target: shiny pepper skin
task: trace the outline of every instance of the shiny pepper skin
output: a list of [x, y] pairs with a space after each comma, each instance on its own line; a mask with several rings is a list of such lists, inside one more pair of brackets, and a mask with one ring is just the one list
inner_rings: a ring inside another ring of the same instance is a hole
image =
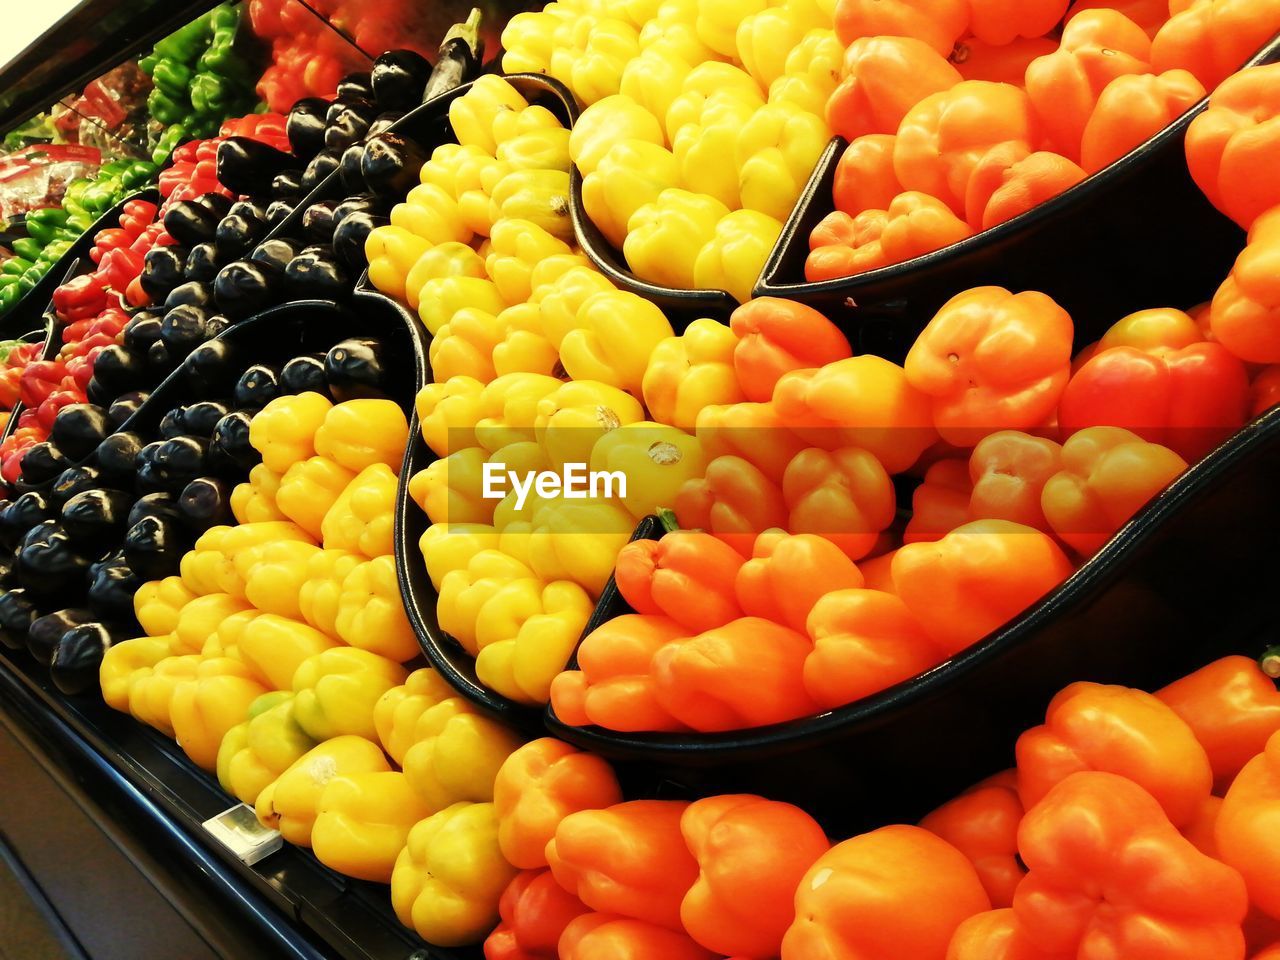
[[850, 357], [852, 352], [846, 337], [824, 315], [805, 305], [777, 298], [764, 297], [753, 300], [734, 310], [730, 320], [731, 331], [738, 338], [733, 350], [733, 364], [740, 385], [749, 400], [760, 402], [769, 401], [779, 379], [789, 371], [818, 367]]
[[377, 737], [372, 712], [377, 701], [387, 690], [404, 682], [407, 674], [397, 663], [359, 648], [334, 647], [315, 654], [300, 663], [292, 678], [294, 694], [294, 717], [308, 734], [319, 740], [345, 735], [356, 735], [371, 740]]
[[494, 779], [503, 762], [521, 743], [521, 738], [496, 720], [482, 714], [459, 697], [450, 697], [425, 707], [414, 724], [411, 744], [404, 753], [403, 766], [409, 782], [421, 797], [434, 809], [441, 809], [459, 801], [486, 802], [493, 800]]
[[1027, 871], [1019, 862], [1017, 832], [1025, 811], [1017, 790], [1016, 772], [1007, 771], [986, 780], [935, 810], [921, 821], [920, 826], [950, 843], [967, 856], [973, 864], [994, 908], [1007, 908], [1012, 905], [1014, 892]]
[[410, 660], [422, 653], [402, 605], [394, 558], [387, 554], [360, 564], [350, 571], [343, 581], [334, 626], [340, 638], [353, 646], [400, 663]]
[[968, 5], [958, 0], [892, 0], [888, 2], [873, 0], [840, 0], [835, 7], [835, 29], [842, 43], [847, 45], [863, 37], [891, 36], [917, 38], [927, 43], [941, 55], [948, 55], [967, 26], [969, 15]]
[[901, 35], [873, 36], [855, 39], [845, 52], [841, 82], [827, 103], [826, 118], [833, 131], [852, 142], [867, 135], [894, 135], [910, 110], [927, 97], [950, 89], [964, 79], [945, 57], [921, 39]]
[[1170, 70], [1158, 75], [1143, 74], [1123, 75], [1112, 80], [1102, 92], [1084, 130], [1081, 146], [1080, 165], [1086, 172], [1093, 173], [1106, 167], [1163, 130], [1205, 96], [1205, 88], [1192, 74], [1184, 70]]
[[392, 554], [392, 524], [397, 478], [391, 467], [383, 463], [376, 463], [366, 468], [354, 477], [324, 516], [321, 526], [321, 538], [326, 548], [358, 552], [370, 559]]
[[319, 862], [347, 876], [379, 883], [390, 883], [395, 863], [414, 824], [431, 815], [432, 808], [416, 795], [403, 773], [388, 771], [350, 773], [336, 777], [325, 786], [317, 801], [316, 816], [311, 833], [311, 846]]
[[655, 421], [677, 427], [687, 432], [693, 432], [700, 412], [710, 405], [736, 403], [746, 398], [734, 373], [734, 353], [740, 338], [730, 327], [716, 320], [701, 318], [690, 323], [681, 335], [669, 337], [658, 343], [650, 353], [641, 384], [643, 400]]
[[1269, 828], [1280, 800], [1280, 777], [1277, 759], [1280, 755], [1280, 735], [1272, 735], [1263, 751], [1248, 762], [1232, 783], [1224, 798], [1215, 833], [1220, 858], [1243, 875], [1253, 904], [1269, 917], [1280, 919], [1280, 898], [1277, 894], [1276, 878], [1280, 875], [1280, 851]]
[[251, 806], [255, 805], [258, 795], [292, 764], [317, 744], [292, 719], [292, 691], [274, 691], [262, 695], [251, 703], [244, 720], [225, 734], [219, 748], [216, 767], [218, 779], [224, 790]]
[[1280, 335], [1276, 331], [1276, 319], [1280, 314], [1280, 292], [1274, 284], [1274, 264], [1280, 254], [1280, 206], [1263, 213], [1253, 220], [1245, 249], [1239, 254], [1231, 271], [1214, 296], [1209, 316], [1209, 327], [1215, 340], [1241, 360], [1252, 363], [1280, 363]]
[[282, 476], [292, 465], [315, 455], [314, 438], [333, 404], [319, 393], [305, 393], [297, 395], [280, 397], [272, 401], [254, 416], [250, 425], [250, 442], [263, 456], [263, 462], [273, 472]]
[[501, 921], [484, 942], [484, 960], [558, 960], [558, 941], [565, 929], [576, 918], [590, 912], [575, 896], [560, 887], [548, 870], [524, 870], [513, 879], [503, 893], [499, 903]]

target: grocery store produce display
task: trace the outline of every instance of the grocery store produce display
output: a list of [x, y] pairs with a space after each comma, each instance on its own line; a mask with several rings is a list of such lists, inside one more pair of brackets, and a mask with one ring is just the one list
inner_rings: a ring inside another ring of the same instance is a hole
[[[256, 87], [274, 112], [247, 112], [254, 73], [236, 48], [240, 9], [222, 5], [146, 57], [155, 117], [170, 125], [145, 173], [67, 194], [100, 219], [47, 299], [47, 330], [0, 344], [0, 400], [12, 409], [0, 447], [0, 667], [96, 744], [127, 734], [224, 805], [241, 802], [314, 873], [286, 910], [343, 956], [365, 956], [324, 912], [321, 875], [434, 955], [516, 960], [904, 957], [914, 960], [1267, 960], [1280, 952], [1279, 847], [1269, 831], [1280, 752], [1280, 663], [1255, 593], [1270, 566], [1250, 553], [1229, 573], [1239, 531], [1280, 529], [1269, 492], [1280, 473], [1280, 347], [1271, 266], [1280, 234], [1278, 65], [1248, 63], [1280, 28], [1273, 10], [1244, 0], [1006, 5], [984, 0], [789, 0], [772, 7], [694, 0], [605, 5], [573, 0], [511, 17], [495, 64], [482, 73], [475, 15], [434, 52], [416, 41], [363, 60], [315, 17], [268, 0], [245, 11], [274, 57]], [[1094, 174], [1177, 127], [1179, 163], [1216, 225], [1204, 261], [1235, 264], [1189, 298], [1107, 310], [1072, 311], [1030, 284], [963, 283], [876, 348], [823, 301], [758, 295], [820, 177], [833, 177], [835, 211], [813, 235], [812, 281], [909, 261], [1073, 195]], [[327, 10], [367, 52], [404, 10]], [[1234, 576], [1212, 629], [1165, 603]], [[181, 820], [192, 805], [121, 745], [117, 759]], [[83, 233], [76, 212], [32, 215], [29, 229]], [[260, 887], [288, 888], [267, 862], [233, 867]]]

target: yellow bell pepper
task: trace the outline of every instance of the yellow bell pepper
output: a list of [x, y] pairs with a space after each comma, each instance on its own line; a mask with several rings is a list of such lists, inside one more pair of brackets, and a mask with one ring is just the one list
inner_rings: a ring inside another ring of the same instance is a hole
[[129, 712], [130, 691], [134, 682], [145, 673], [150, 673], [158, 663], [170, 656], [168, 636], [146, 636], [116, 643], [106, 650], [99, 671], [99, 679], [104, 701], [113, 709], [122, 712]]
[[[496, 153], [496, 159], [506, 164], [513, 170], [559, 170], [567, 173], [571, 165], [569, 146], [570, 134], [549, 111], [541, 107], [530, 107], [516, 114], [501, 114], [495, 121], [495, 134], [500, 140]], [[512, 135], [504, 138], [500, 131], [503, 125], [498, 122], [508, 117], [529, 119], [536, 122], [530, 124], [531, 129], [516, 132]], [[549, 118], [553, 124], [547, 124], [543, 118]]]
[[[665, 59], [680, 61], [691, 67], [708, 61], [725, 59], [734, 54], [720, 54], [704, 43], [698, 34], [697, 28], [700, 0], [663, 0], [658, 7], [654, 17], [641, 28], [640, 45], [646, 55], [651, 52]], [[655, 115], [665, 116], [664, 110]]]
[[[370, 282], [383, 293], [402, 302], [406, 296], [406, 278], [414, 263], [434, 243], [409, 229], [406, 222], [421, 229], [427, 229], [421, 221], [434, 223], [426, 209], [405, 201], [392, 209], [392, 223], [379, 226], [371, 230], [365, 242], [365, 253], [368, 261]], [[435, 226], [435, 235], [442, 235], [444, 231]], [[455, 202], [448, 196], [450, 203]]]
[[241, 661], [230, 658], [205, 658], [199, 665], [194, 678], [177, 686], [173, 693], [170, 708], [170, 719], [178, 744], [192, 761], [207, 771], [216, 770], [219, 747], [227, 732], [245, 719], [251, 704], [267, 690]]
[[643, 377], [649, 356], [661, 341], [673, 335], [671, 324], [659, 308], [638, 295], [622, 291], [613, 291], [594, 295], [582, 305], [577, 316], [578, 327], [567, 333], [559, 344], [561, 363], [574, 380], [595, 380], [627, 391], [636, 397], [641, 394]]
[[[715, 238], [719, 221], [729, 213], [729, 208], [714, 197], [675, 188], [662, 191], [656, 200], [641, 206], [629, 219], [623, 251], [626, 261], [638, 277], [664, 286], [687, 289], [695, 287], [694, 267], [700, 251]], [[730, 166], [722, 156], [717, 162], [724, 168]]]
[[394, 557], [388, 554], [362, 563], [350, 572], [343, 583], [335, 625], [340, 637], [352, 646], [374, 653], [401, 664], [422, 654], [416, 636], [408, 620], [402, 603]]
[[209, 637], [215, 633], [222, 621], [233, 615], [250, 609], [250, 604], [244, 599], [226, 594], [210, 594], [193, 599], [181, 609], [171, 637], [171, 651], [176, 656], [201, 653]]
[[293, 676], [292, 688], [295, 692], [294, 717], [307, 733], [319, 741], [348, 734], [377, 739], [373, 719], [373, 708], [378, 699], [389, 689], [405, 682], [407, 673], [397, 662], [366, 650], [340, 646], [323, 650], [302, 661]]
[[534, 574], [543, 581], [570, 580], [580, 585], [594, 598], [598, 598], [612, 574], [618, 552], [630, 540], [636, 522], [618, 501], [598, 499], [573, 500], [556, 499], [540, 502], [534, 512], [528, 544], [529, 557]]
[[782, 230], [783, 223], [766, 214], [745, 209], [731, 212], [721, 219], [716, 228], [714, 237], [700, 251], [694, 264], [694, 287], [701, 289], [723, 289], [742, 304], [751, 299], [753, 289]]
[[534, 268], [541, 261], [553, 256], [571, 254], [571, 249], [568, 244], [531, 221], [517, 218], [507, 218], [495, 224], [491, 236], [491, 250], [485, 261], [485, 272], [496, 285], [502, 298], [510, 304], [524, 304], [532, 293], [531, 277]]
[[313, 456], [292, 465], [283, 475], [276, 498], [277, 508], [317, 540], [321, 537], [321, 525], [326, 514], [337, 501], [355, 476], [355, 472], [324, 456]]
[[825, 117], [826, 104], [840, 82], [845, 48], [830, 27], [810, 29], [796, 46], [787, 53], [783, 73], [769, 85], [769, 103], [789, 102], [819, 118]]
[[486, 451], [495, 452], [511, 444], [535, 439], [534, 426], [539, 405], [543, 398], [562, 387], [563, 382], [550, 376], [528, 373], [514, 373], [496, 379], [484, 387], [480, 400], [480, 416], [475, 424], [475, 439]]
[[319, 553], [312, 556], [307, 564], [307, 578], [299, 593], [299, 605], [302, 618], [306, 623], [335, 640], [339, 639], [336, 623], [342, 595], [342, 585], [348, 575], [365, 559], [362, 555], [344, 550], [326, 548]]
[[566, 171], [550, 169], [516, 169], [506, 174], [496, 185], [491, 195], [490, 218], [494, 224], [503, 219], [518, 219], [530, 221], [557, 238], [567, 242], [574, 237], [569, 205], [570, 177]]
[[243, 659], [265, 677], [273, 689], [292, 689], [294, 674], [301, 664], [317, 653], [340, 646], [338, 641], [308, 625], [270, 614], [264, 614], [257, 617], [244, 628], [239, 644], [240, 653]]
[[176, 628], [182, 609], [196, 597], [195, 593], [186, 586], [180, 577], [172, 576], [160, 580], [147, 582], [138, 588], [134, 595], [133, 602], [135, 615], [147, 636], [158, 637], [171, 633]]
[[534, 267], [530, 276], [531, 291], [528, 303], [540, 305], [545, 297], [553, 292], [561, 277], [571, 270], [583, 268], [596, 272], [589, 260], [581, 253], [554, 255], [540, 260]]
[[622, 249], [627, 235], [627, 226], [634, 213], [643, 205], [654, 202], [663, 191], [680, 186], [680, 166], [674, 155], [660, 144], [634, 139], [625, 139], [614, 142], [583, 181], [582, 194], [585, 210], [593, 222], [616, 248]]
[[367, 398], [349, 400], [339, 404], [328, 411], [315, 435], [316, 454], [329, 458], [353, 473], [358, 473], [375, 464], [385, 464], [397, 475], [401, 467], [408, 438], [408, 423], [404, 413], [398, 405], [391, 400]]
[[817, 13], [816, 9], [803, 5], [782, 4], [755, 12], [743, 18], [739, 24], [735, 36], [736, 55], [747, 71], [762, 89], [768, 89], [772, 82], [784, 74], [786, 61], [790, 53], [801, 41], [808, 30], [830, 25], [830, 18], [824, 24], [820, 15], [815, 19], [810, 16]]
[[[505, 317], [517, 307], [509, 307], [497, 316], [482, 310], [467, 307], [456, 311], [431, 340], [428, 356], [433, 378], [438, 382], [444, 382], [456, 376], [467, 376], [488, 384], [496, 375], [493, 359], [494, 350], [506, 335], [506, 323], [498, 317]], [[536, 309], [527, 304], [518, 305], [533, 310], [536, 317]]]
[[410, 495], [434, 523], [491, 523], [496, 502], [484, 497], [483, 466], [489, 455], [481, 447], [470, 447], [433, 462], [410, 480]]
[[302, 617], [299, 599], [301, 590], [308, 578], [308, 566], [313, 556], [321, 552], [321, 548], [304, 541], [270, 541], [239, 553], [234, 562], [238, 574], [244, 581], [244, 595], [247, 601], [260, 611], [296, 620]]
[[504, 73], [548, 73], [552, 54], [555, 47], [554, 38], [556, 30], [561, 22], [572, 15], [566, 5], [553, 2], [548, 4], [540, 11], [518, 13], [509, 20], [501, 35], [501, 48], [505, 51], [502, 62]]
[[321, 525], [321, 535], [324, 548], [358, 552], [369, 558], [393, 554], [393, 519], [397, 481], [396, 473], [385, 463], [374, 463], [358, 473], [326, 514]]
[[429, 248], [418, 258], [409, 271], [405, 281], [405, 299], [411, 309], [419, 309], [421, 291], [428, 280], [446, 277], [466, 277], [486, 279], [485, 262], [468, 244], [455, 241], [446, 241]]
[[402, 772], [356, 772], [337, 777], [324, 788], [317, 802], [317, 815], [311, 831], [312, 848], [318, 860], [339, 873], [366, 881], [390, 883], [396, 859], [405, 846], [410, 828], [433, 812], [432, 808], [419, 798]]
[[272, 471], [260, 462], [250, 472], [248, 481], [240, 483], [233, 489], [230, 500], [231, 510], [237, 522], [241, 524], [287, 519], [276, 503], [276, 494], [282, 477]]
[[310, 846], [312, 829], [317, 815], [320, 797], [325, 787], [337, 777], [368, 772], [388, 772], [390, 767], [380, 747], [368, 740], [357, 736], [340, 736], [318, 744], [295, 761], [273, 782], [260, 791], [255, 807], [258, 819], [266, 828], [278, 830], [286, 841], [298, 846]]
[[[632, 24], [612, 16], [582, 16], [567, 22], [561, 30], [570, 32], [572, 47], [579, 51], [574, 59], [568, 85], [583, 104], [591, 105], [619, 91], [622, 73], [627, 63], [640, 53], [638, 32]], [[553, 73], [555, 64], [555, 56], [553, 52]]]
[[493, 799], [493, 780], [506, 757], [523, 743], [522, 738], [496, 720], [484, 715], [456, 695], [424, 709], [415, 723], [413, 741], [404, 754], [403, 767], [407, 778], [420, 797], [435, 811], [460, 801], [488, 802]]
[[481, 416], [481, 396], [485, 385], [471, 377], [453, 377], [443, 383], [430, 383], [421, 388], [416, 397], [415, 404], [421, 433], [429, 448], [439, 456], [446, 456], [455, 450], [476, 445], [475, 427]]
[[595, 102], [583, 112], [574, 126], [569, 143], [570, 157], [584, 177], [595, 171], [605, 156], [614, 145], [622, 141], [635, 140], [661, 146], [665, 143], [665, 134], [660, 120], [629, 96], [616, 94]]
[[233, 527], [223, 526], [211, 528], [199, 537], [193, 550], [183, 556], [180, 566], [183, 583], [196, 594], [227, 593], [240, 598], [244, 596], [244, 582], [233, 564], [239, 553], [263, 543], [282, 540], [312, 542], [310, 536], [291, 520], [251, 523]]
[[283, 476], [292, 465], [316, 455], [314, 440], [317, 431], [334, 405], [327, 399], [314, 391], [301, 394], [282, 396], [271, 401], [252, 418], [250, 425], [250, 443], [263, 456], [263, 461], [270, 470]]
[[179, 685], [195, 678], [202, 659], [199, 655], [167, 656], [156, 662], [153, 668], [136, 670], [128, 689], [128, 711], [139, 721], [154, 728], [171, 737], [174, 733], [170, 713], [173, 695]]
[[495, 314], [500, 313], [507, 305], [495, 284], [490, 280], [471, 277], [445, 277], [428, 280], [421, 289], [418, 313], [424, 325], [434, 337], [458, 310], [469, 307]]
[[733, 368], [733, 355], [738, 339], [727, 324], [708, 318], [700, 318], [689, 324], [681, 335], [668, 338], [657, 345], [650, 355], [642, 383], [642, 392], [645, 405], [656, 422], [673, 425], [687, 432], [694, 431], [698, 414], [706, 406], [731, 404], [746, 401]]
[[569, 381], [539, 400], [534, 421], [534, 435], [554, 466], [561, 469], [567, 463], [588, 463], [592, 449], [601, 436], [625, 424], [644, 420], [644, 408], [633, 395], [608, 384], [592, 381]]
[[590, 267], [574, 266], [566, 270], [552, 282], [541, 287], [538, 301], [543, 333], [558, 350], [565, 335], [579, 326], [578, 313], [584, 303], [596, 294], [615, 291], [613, 284], [597, 271]]
[[[760, 87], [744, 70], [727, 63], [712, 61], [696, 65], [685, 78], [679, 95], [672, 103], [663, 119], [669, 142], [674, 146], [679, 131], [687, 127], [710, 126], [722, 120], [734, 118], [747, 119], [753, 111], [764, 104], [764, 97]], [[720, 157], [718, 162], [724, 166], [724, 158]]]
[[456, 198], [461, 191], [458, 184], [461, 171], [477, 158], [485, 158], [491, 156], [481, 146], [456, 143], [442, 143], [433, 150], [429, 159], [420, 169], [420, 183], [439, 186], [449, 197]]
[[252, 675], [265, 685], [268, 681], [266, 677], [244, 659], [239, 650], [239, 644], [245, 628], [261, 613], [256, 609], [248, 609], [232, 614], [221, 621], [213, 634], [209, 636], [199, 654], [204, 658], [229, 658], [244, 663]]
[[451, 570], [441, 578], [437, 608], [437, 615], [440, 628], [454, 638], [474, 657], [479, 653], [476, 631], [477, 619], [482, 608], [503, 586], [514, 581], [534, 577], [533, 571], [522, 562], [500, 550], [484, 549], [474, 554], [465, 567]]
[[230, 729], [224, 737], [218, 751], [216, 773], [224, 790], [250, 806], [255, 804], [260, 793], [296, 761], [317, 744], [292, 720], [292, 691], [273, 691], [259, 696], [249, 707], [246, 719]]
[[735, 157], [738, 173], [742, 207], [764, 213], [781, 222], [787, 219], [832, 134], [823, 119], [791, 103], [781, 102], [766, 105], [757, 110], [738, 135]]
[[675, 427], [652, 422], [627, 424], [606, 434], [597, 441], [591, 453], [590, 468], [593, 472], [617, 472], [626, 478], [626, 495], [617, 498], [636, 521], [663, 508], [671, 510], [677, 493], [686, 482], [703, 477], [708, 461], [701, 443], [696, 437]]
[[[640, 34], [641, 52], [625, 66], [620, 83], [620, 94], [630, 98], [661, 123], [674, 100], [679, 96], [684, 81], [694, 65], [680, 53], [680, 48], [687, 45], [687, 38], [692, 37], [693, 43], [701, 46], [690, 25], [685, 25], [683, 37], [670, 35], [655, 43], [652, 39], [651, 23], [645, 25]], [[660, 143], [667, 143], [665, 127]], [[651, 41], [646, 45], [647, 35]]]
[[[483, 161], [477, 160], [465, 165], [460, 173], [459, 184], [462, 190], [458, 197], [459, 212], [466, 227], [479, 237], [488, 237], [499, 214], [493, 202], [493, 197], [498, 184], [515, 169], [509, 164], [488, 156]], [[484, 257], [478, 250], [477, 255]]]
[[391, 882], [392, 905], [401, 923], [415, 930], [426, 942], [447, 948], [481, 941], [497, 924], [500, 895], [518, 871], [503, 859], [497, 840], [497, 820], [493, 804], [458, 802], [415, 825], [409, 834], [405, 850], [397, 858]]
[[496, 144], [493, 133], [494, 119], [499, 112], [524, 109], [528, 104], [524, 97], [505, 79], [495, 74], [486, 74], [476, 79], [466, 93], [454, 100], [449, 107], [449, 121], [460, 144], [478, 146], [491, 156], [495, 152]]
[[503, 588], [481, 609], [476, 630], [480, 650], [476, 662], [477, 677], [485, 684], [502, 695], [521, 703], [539, 705], [549, 702], [551, 682], [565, 668], [594, 610], [593, 600], [580, 585], [567, 580], [544, 584], [539, 580], [525, 579], [512, 582]]
[[737, 55], [736, 36], [739, 24], [747, 17], [766, 8], [767, 0], [699, 0], [696, 25], [699, 38], [710, 48], [723, 56], [732, 57]]
[[477, 524], [454, 524], [438, 523], [431, 525], [419, 540], [419, 547], [426, 569], [434, 587], [439, 591], [444, 576], [451, 571], [465, 569], [475, 555], [484, 550], [498, 549], [499, 533], [493, 525]]
[[539, 306], [531, 303], [520, 303], [507, 308], [495, 319], [502, 334], [500, 340], [492, 347], [491, 356], [494, 378], [512, 373], [535, 373], [551, 376], [556, 370], [560, 359], [556, 348], [543, 333]]
[[416, 726], [423, 713], [444, 700], [455, 697], [455, 692], [436, 670], [425, 666], [410, 673], [404, 684], [391, 688], [380, 697], [374, 708], [374, 721], [379, 740], [385, 750], [397, 764], [403, 766], [405, 755], [416, 740]]
[[[563, 124], [555, 114], [542, 105], [531, 105], [519, 110], [501, 111], [494, 115], [492, 130], [496, 145], [495, 156], [502, 160], [502, 147], [528, 134], [560, 130], [564, 130]], [[518, 150], [517, 154], [523, 156], [524, 150]], [[568, 169], [567, 162], [563, 168]]]

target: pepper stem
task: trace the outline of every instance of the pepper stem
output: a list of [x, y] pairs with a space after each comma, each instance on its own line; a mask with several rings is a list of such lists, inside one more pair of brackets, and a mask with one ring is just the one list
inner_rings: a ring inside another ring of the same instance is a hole
[[655, 512], [662, 526], [665, 533], [674, 532], [681, 529], [678, 520], [674, 511], [669, 508], [661, 507]]
[[480, 41], [479, 30], [482, 19], [482, 11], [478, 8], [473, 8], [464, 22], [454, 24], [447, 32], [441, 45], [442, 48], [452, 40], [457, 39], [462, 39], [478, 58]]
[[1261, 670], [1269, 677], [1273, 679], [1280, 679], [1280, 645], [1268, 647], [1258, 659], [1258, 663]]

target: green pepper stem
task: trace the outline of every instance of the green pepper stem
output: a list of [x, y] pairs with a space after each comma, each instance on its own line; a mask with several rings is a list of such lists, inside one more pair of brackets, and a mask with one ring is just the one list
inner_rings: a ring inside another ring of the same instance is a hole
[[1259, 668], [1269, 677], [1273, 679], [1280, 679], [1280, 645], [1268, 647], [1258, 659]]
[[483, 14], [479, 8], [472, 8], [466, 20], [460, 23], [454, 24], [447, 32], [441, 45], [442, 48], [452, 40], [457, 39], [463, 40], [472, 51], [478, 51], [480, 42], [479, 35], [479, 30]]
[[662, 526], [665, 533], [675, 532], [681, 529], [678, 520], [674, 511], [669, 508], [661, 507], [655, 512]]

